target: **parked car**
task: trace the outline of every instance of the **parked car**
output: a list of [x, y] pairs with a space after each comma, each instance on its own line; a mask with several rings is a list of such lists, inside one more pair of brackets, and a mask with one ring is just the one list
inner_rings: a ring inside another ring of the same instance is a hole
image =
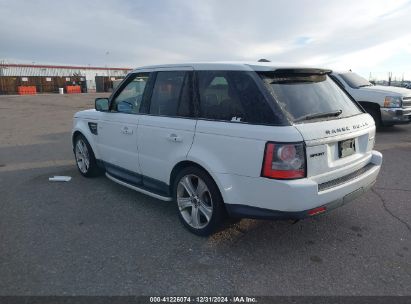
[[90, 177], [104, 172], [108, 178], [120, 184], [161, 200], [174, 202], [181, 222], [193, 233], [204, 236], [213, 233], [227, 216], [240, 218], [301, 219], [329, 211], [348, 202], [362, 194], [374, 184], [381, 167], [382, 154], [373, 150], [375, 139], [375, 126], [372, 117], [364, 112], [329, 76], [331, 70], [278, 67], [266, 63], [200, 63], [143, 67], [132, 71], [109, 98], [96, 98], [95, 109], [75, 113], [72, 135], [73, 148], [78, 169], [83, 176]]
[[364, 78], [353, 72], [332, 72], [331, 77], [355, 99], [373, 118], [377, 127], [384, 126], [391, 126], [397, 124], [402, 124], [411, 122], [411, 90], [405, 88], [386, 86], [373, 85]]

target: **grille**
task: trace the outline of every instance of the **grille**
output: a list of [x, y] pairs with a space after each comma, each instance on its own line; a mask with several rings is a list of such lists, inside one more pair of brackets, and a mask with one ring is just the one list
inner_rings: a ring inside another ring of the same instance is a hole
[[318, 185], [318, 191], [320, 192], [340, 185], [358, 177], [365, 173], [374, 167], [375, 165], [371, 163], [369, 163], [364, 167], [357, 170], [347, 175], [338, 178]]
[[406, 107], [411, 106], [411, 97], [403, 97], [403, 106]]

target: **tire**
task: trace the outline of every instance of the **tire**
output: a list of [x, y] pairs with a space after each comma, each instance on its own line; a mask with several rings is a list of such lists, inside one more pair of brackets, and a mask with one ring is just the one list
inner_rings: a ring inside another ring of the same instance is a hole
[[94, 153], [89, 143], [85, 137], [81, 133], [75, 137], [74, 141], [74, 153], [77, 167], [81, 175], [85, 177], [94, 177], [102, 174], [102, 170], [98, 167]]
[[201, 169], [196, 167], [188, 167], [181, 170], [177, 175], [174, 181], [173, 188], [173, 196], [178, 214], [180, 220], [186, 229], [199, 236], [208, 236], [216, 232], [223, 222], [226, 216], [223, 199], [217, 186], [208, 173]]
[[381, 114], [379, 110], [378, 109], [370, 108], [366, 108], [366, 111], [371, 115], [375, 122], [376, 129], [380, 129], [382, 125], [381, 116]]

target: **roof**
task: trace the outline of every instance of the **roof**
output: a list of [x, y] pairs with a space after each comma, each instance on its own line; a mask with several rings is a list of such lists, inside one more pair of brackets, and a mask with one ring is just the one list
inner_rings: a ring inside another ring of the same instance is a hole
[[352, 71], [348, 70], [333, 70], [333, 74], [342, 74], [349, 73], [353, 73]]
[[330, 71], [329, 69], [325, 69], [317, 67], [312, 67], [301, 65], [281, 64], [270, 62], [232, 62], [229, 61], [225, 62], [193, 62], [174, 64], [166, 64], [146, 66], [140, 67], [134, 70], [134, 72], [140, 72], [144, 70], [159, 69], [165, 69], [163, 70], [172, 69], [174, 70], [179, 69], [185, 69], [192, 68], [196, 70], [228, 70], [251, 71], [274, 71], [280, 69], [312, 69], [326, 71]]
[[111, 70], [130, 71], [133, 69], [128, 68], [108, 67], [102, 67], [82, 66], [71, 66], [51, 65], [45, 65], [25, 64], [2, 64], [1, 62], [0, 67], [6, 68], [10, 67], [27, 68], [41, 68], [62, 69], [67, 69], [88, 70]]

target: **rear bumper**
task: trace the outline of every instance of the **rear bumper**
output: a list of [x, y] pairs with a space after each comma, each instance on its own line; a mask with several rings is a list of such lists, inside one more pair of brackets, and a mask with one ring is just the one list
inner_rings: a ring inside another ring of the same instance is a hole
[[[265, 219], [290, 220], [297, 220], [302, 219], [313, 216], [309, 213], [312, 209], [301, 211], [296, 211], [292, 212], [284, 211], [273, 210], [262, 208], [244, 205], [234, 204], [226, 204], [226, 208], [228, 213], [230, 217], [237, 218]], [[328, 212], [334, 209], [350, 202], [356, 198], [360, 196], [371, 188], [375, 184], [375, 180], [367, 185], [358, 189], [353, 192], [348, 194], [341, 198], [328, 203], [318, 207], [324, 207], [325, 211], [320, 213]]]
[[219, 178], [224, 179], [222, 195], [226, 204], [226, 208], [230, 216], [234, 217], [249, 218], [284, 219], [299, 219], [310, 216], [309, 211], [315, 208], [324, 207], [328, 211], [345, 204], [360, 196], [372, 187], [375, 182], [381, 167], [382, 161], [382, 154], [376, 151], [373, 151], [367, 170], [363, 171], [347, 180], [343, 178], [334, 179], [336, 183], [321, 192], [320, 184], [309, 178], [288, 181], [272, 180], [264, 178], [255, 178], [240, 176], [219, 176]]
[[381, 119], [384, 124], [403, 124], [410, 123], [411, 121], [411, 107], [409, 108], [380, 108], [381, 114]]

